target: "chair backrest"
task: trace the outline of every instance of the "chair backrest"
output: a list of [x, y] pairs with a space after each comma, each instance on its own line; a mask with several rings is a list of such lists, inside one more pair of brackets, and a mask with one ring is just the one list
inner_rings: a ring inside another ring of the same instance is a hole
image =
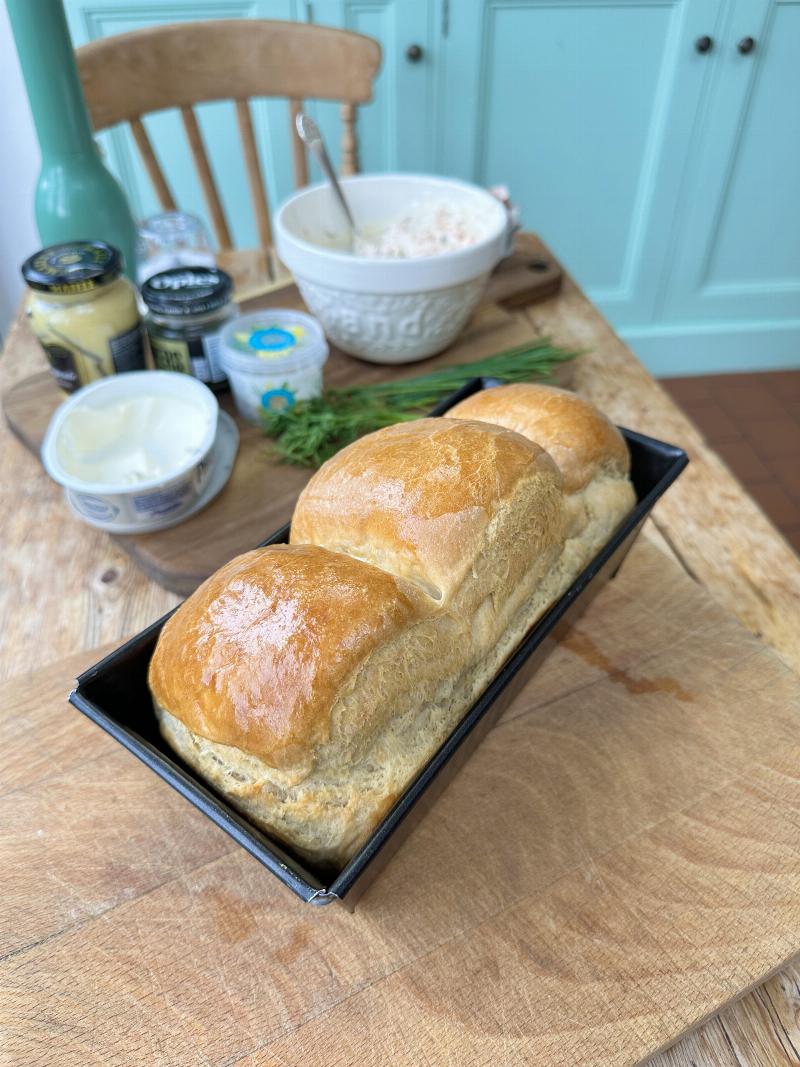
[[170, 108], [180, 108], [181, 117], [220, 248], [225, 251], [233, 247], [229, 229], [193, 105], [214, 100], [234, 100], [261, 247], [270, 247], [272, 240], [267, 197], [257, 150], [249, 99], [256, 97], [286, 97], [289, 101], [295, 184], [308, 184], [307, 154], [294, 129], [294, 119], [307, 98], [341, 101], [342, 134], [341, 173], [350, 175], [359, 169], [355, 123], [356, 105], [370, 101], [373, 81], [380, 65], [381, 50], [377, 40], [352, 32], [292, 22], [234, 19], [157, 26], [97, 40], [76, 50], [78, 67], [93, 127], [97, 131], [127, 121], [163, 210], [176, 210], [175, 200], [142, 121], [143, 115]]

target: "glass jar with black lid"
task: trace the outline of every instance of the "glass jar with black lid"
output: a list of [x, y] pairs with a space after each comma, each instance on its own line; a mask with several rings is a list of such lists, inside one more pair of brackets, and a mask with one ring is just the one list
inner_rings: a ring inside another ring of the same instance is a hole
[[226, 388], [228, 384], [219, 359], [219, 333], [222, 327], [236, 312], [232, 299], [232, 279], [224, 270], [199, 266], [174, 268], [153, 275], [142, 285], [141, 294], [148, 310], [145, 321], [155, 364], [158, 369], [183, 372], [195, 376], [216, 391]]
[[101, 241], [73, 241], [41, 249], [26, 260], [21, 269], [29, 290], [26, 302], [26, 312], [30, 326], [44, 349], [56, 381], [63, 390], [71, 392], [104, 376], [145, 368], [144, 339], [135, 288], [122, 273], [122, 256], [117, 249]]

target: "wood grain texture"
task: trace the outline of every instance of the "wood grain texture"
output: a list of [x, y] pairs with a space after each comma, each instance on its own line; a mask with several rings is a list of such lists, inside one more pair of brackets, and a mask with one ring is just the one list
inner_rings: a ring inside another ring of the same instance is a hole
[[262, 170], [257, 147], [249, 102], [245, 100], [236, 100], [237, 120], [242, 141], [252, 200], [259, 238], [260, 248], [269, 248], [272, 244], [272, 236], [269, 213]]
[[[471, 327], [478, 356], [533, 330], [587, 349], [576, 370], [580, 388], [626, 423], [685, 443], [705, 472], [697, 481], [690, 467], [663, 502], [681, 491], [681, 506], [659, 521], [661, 534], [649, 523], [651, 539], [678, 552], [722, 604], [770, 641], [777, 638], [787, 660], [786, 644], [798, 617], [793, 606], [800, 565], [682, 413], [643, 369], [571, 282], [560, 295], [525, 315], [485, 309]], [[107, 643], [115, 645], [172, 607], [178, 598], [147, 580], [110, 538], [74, 521], [65, 509], [60, 492], [2, 422], [0, 426], [0, 536], [5, 576], [0, 585], [0, 677], [35, 669], [73, 651]], [[202, 1023], [180, 1019], [184, 998], [193, 996], [193, 978], [160, 947], [142, 962], [138, 917], [120, 931], [102, 925], [112, 914], [93, 920], [97, 938], [91, 971], [72, 990], [69, 977], [77, 965], [66, 948], [61, 957], [67, 970], [48, 991], [47, 972], [28, 962], [28, 987], [0, 994], [6, 1039], [21, 1064], [49, 1062], [41, 1014], [35, 1029], [27, 1026], [23, 1011], [38, 1012], [47, 996], [59, 999], [72, 1020], [63, 1063], [137, 1063], [137, 1041], [144, 1051], [138, 1062], [168, 1063], [171, 1048], [185, 1048]], [[793, 964], [652, 1061], [651, 1067], [707, 1067], [797, 1063], [800, 971]], [[2, 728], [47, 732], [47, 746], [4, 751], [3, 786], [35, 789], [39, 780], [73, 771], [80, 762], [115, 750], [109, 739], [84, 722], [79, 745], [75, 745], [73, 714], [59, 697], [56, 715], [47, 698], [56, 677], [59, 695], [65, 691], [64, 680], [79, 669], [77, 664], [42, 676], [15, 701], [6, 695]], [[242, 1001], [249, 987], [276, 957], [284, 987], [276, 1018], [295, 1008], [294, 1026], [309, 1020], [314, 1011], [300, 1004], [287, 984], [294, 958], [315, 956], [326, 973], [330, 956], [305, 943], [301, 934], [274, 942], [246, 943], [239, 958], [228, 947], [222, 957], [227, 967], [240, 961], [251, 970], [226, 990], [203, 976], [198, 997], [208, 990], [234, 1021], [217, 1022], [223, 1044], [229, 1027], [265, 1015]], [[272, 905], [260, 869], [241, 855], [237, 862], [254, 882], [220, 879], [217, 899], [180, 873], [181, 899], [169, 912], [152, 912], [154, 931], [190, 928], [198, 895], [212, 911], [222, 898], [220, 927], [235, 934]], [[3, 390], [46, 366], [40, 350], [22, 322], [13, 326], [0, 362], [0, 386]], [[93, 1005], [99, 1000], [90, 979], [108, 970], [113, 974], [114, 994], [109, 1010], [117, 1012], [122, 1032], [115, 1037], [111, 1022], [104, 1026], [104, 1052], [92, 1045], [91, 1017], [80, 1015], [82, 1000]], [[748, 581], [731, 562], [727, 544], [736, 539], [737, 524], [754, 521], [760, 536], [759, 571]], [[165, 826], [179, 809], [184, 832], [201, 834], [205, 823], [151, 778], [149, 787], [170, 800], [155, 805]], [[269, 287], [252, 253], [234, 252], [226, 263], [251, 293]], [[554, 656], [535, 680], [541, 695], [555, 694], [558, 660]], [[274, 1054], [262, 1046], [228, 1061], [250, 1065], [281, 1064]], [[121, 841], [109, 812], [92, 840]], [[446, 899], [457, 915], [470, 889], [460, 896], [455, 886]], [[351, 993], [357, 962], [338, 967]], [[142, 857], [126, 853], [117, 870], [136, 868]], [[627, 998], [624, 992], [605, 1006], [612, 1018]], [[114, 769], [97, 758], [104, 782], [114, 782]], [[210, 966], [207, 954], [193, 942], [187, 967], [198, 951], [203, 967]], [[706, 524], [704, 556], [694, 536], [697, 528]], [[158, 1005], [158, 1026], [151, 1027], [148, 1010]], [[715, 526], [724, 528], [721, 546], [710, 535]], [[199, 936], [216, 927], [205, 914]], [[579, 1008], [565, 1038], [581, 1024]], [[143, 993], [141, 1000], [125, 999], [128, 989]], [[766, 575], [764, 599], [754, 596]], [[187, 980], [175, 989], [175, 969]], [[38, 887], [30, 888], [24, 905], [35, 898]], [[256, 904], [244, 900], [250, 883]], [[665, 965], [660, 957], [652, 964], [657, 974]], [[421, 913], [436, 902], [422, 901]]]
[[356, 109], [353, 104], [345, 103], [341, 105], [342, 134], [341, 147], [341, 172], [344, 177], [358, 173], [359, 167], [356, 128]]
[[[0, 852], [0, 974], [5, 1052], [14, 1065], [157, 1064], [410, 1065], [481, 1064], [614, 1067], [635, 1062], [701, 1020], [800, 947], [800, 679], [653, 546], [638, 544], [615, 579], [560, 644], [352, 912], [340, 908], [312, 909], [297, 902], [268, 873], [118, 745], [63, 702], [70, 678], [87, 660], [86, 654], [3, 688], [0, 744], [14, 773], [0, 795], [0, 817], [6, 830]], [[753, 999], [734, 1006], [711, 1024], [739, 1048]], [[789, 1010], [763, 1000], [759, 1016], [777, 1034]], [[52, 745], [55, 761], [30, 760]], [[661, 1063], [681, 1063], [672, 1049]]]
[[177, 207], [174, 197], [161, 167], [141, 118], [133, 118], [130, 122], [131, 131], [144, 164], [157, 196], [162, 211], [175, 211]]
[[681, 445], [691, 457], [690, 466], [653, 512], [656, 524], [681, 558], [687, 570], [754, 633], [762, 635], [796, 671], [800, 671], [800, 559], [707, 443], [695, 426], [637, 360], [574, 283], [568, 279], [558, 297], [531, 308], [526, 314], [536, 332], [585, 351], [575, 368], [575, 389], [598, 404], [615, 422]]
[[[118, 538], [116, 542], [128, 552], [146, 574], [171, 591], [184, 595], [190, 593], [203, 579], [235, 555], [252, 547], [290, 519], [295, 499], [311, 475], [309, 471], [278, 463], [269, 456], [269, 444], [256, 426], [240, 424], [240, 450], [231, 480], [217, 499], [195, 518], [163, 533]], [[423, 373], [425, 369], [452, 362], [468, 362], [530, 339], [531, 328], [522, 315], [511, 315], [495, 304], [495, 298], [516, 302], [533, 300], [560, 284], [561, 268], [550, 258], [547, 272], [529, 270], [530, 261], [543, 261], [544, 255], [540, 243], [530, 236], [521, 239], [520, 250], [492, 279], [485, 303], [456, 344], [440, 357], [393, 371], [399, 376]], [[47, 372], [26, 379], [4, 396], [3, 405], [7, 420], [18, 437], [37, 454], [50, 418], [63, 395]], [[385, 379], [387, 368], [355, 360], [333, 349], [325, 371], [326, 382], [338, 385]], [[278, 289], [258, 300], [259, 306], [274, 304], [305, 308], [295, 287]], [[235, 415], [231, 396], [220, 397], [224, 408]], [[570, 368], [565, 366], [561, 380], [566, 383]]]
[[[118, 643], [173, 606], [179, 599], [145, 578], [125, 552], [106, 535], [87, 526], [69, 521], [61, 489], [46, 477], [37, 459], [13, 436], [4, 420], [0, 421], [0, 549], [3, 558], [0, 586], [0, 679], [25, 672], [74, 652], [110, 642]], [[0, 364], [0, 388], [6, 390], [15, 382], [35, 372], [45, 373], [46, 359], [22, 318], [18, 318], [9, 331]]]
[[[179, 108], [196, 169], [220, 249], [232, 249], [230, 231], [193, 106], [206, 101], [234, 99], [261, 249], [271, 247], [271, 229], [263, 178], [248, 100], [257, 97], [289, 97], [292, 120], [302, 97], [342, 101], [342, 172], [349, 175], [357, 171], [358, 153], [355, 125], [355, 104], [370, 101], [382, 54], [378, 42], [361, 34], [311, 24], [253, 19], [216, 19], [212, 21], [155, 26], [96, 40], [76, 50], [76, 59], [93, 128], [99, 131], [127, 120], [163, 210], [176, 210], [174, 199], [141, 120], [144, 115], [170, 108]], [[298, 151], [296, 133], [291, 131], [297, 185], [307, 185], [308, 173], [304, 150]], [[282, 273], [271, 254], [265, 260], [271, 279]]]
[[226, 250], [232, 248], [232, 241], [224, 209], [220, 198], [196, 115], [192, 107], [181, 107], [181, 117], [200, 182], [207, 207], [209, 211], [217, 240], [221, 249]]
[[327, 99], [354, 104], [369, 102], [381, 58], [380, 44], [371, 38], [353, 32], [302, 23], [252, 19], [217, 19], [210, 21], [154, 26], [92, 41], [76, 50], [77, 63], [93, 127], [96, 131], [166, 108], [190, 107], [202, 101], [272, 97]]

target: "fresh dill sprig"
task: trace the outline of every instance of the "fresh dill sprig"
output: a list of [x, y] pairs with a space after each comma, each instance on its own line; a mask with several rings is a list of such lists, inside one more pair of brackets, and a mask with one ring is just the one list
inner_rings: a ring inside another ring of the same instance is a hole
[[549, 379], [556, 365], [576, 357], [577, 353], [555, 346], [546, 338], [531, 344], [525, 344], [475, 362], [444, 367], [425, 375], [347, 388], [328, 388], [317, 398], [299, 401], [282, 410], [263, 412], [264, 432], [273, 440], [275, 452], [283, 461], [301, 466], [318, 467], [340, 449], [365, 434], [389, 425], [421, 417], [471, 379], [478, 377], [496, 378], [508, 383]]

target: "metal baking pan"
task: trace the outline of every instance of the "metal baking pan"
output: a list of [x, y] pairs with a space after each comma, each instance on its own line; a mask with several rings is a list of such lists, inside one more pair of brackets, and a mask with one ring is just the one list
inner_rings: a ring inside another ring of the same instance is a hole
[[[525, 682], [529, 679], [554, 642], [553, 630], [560, 621], [574, 619], [618, 568], [649, 511], [689, 462], [684, 450], [632, 431], [622, 429], [631, 454], [631, 475], [638, 502], [604, 548], [575, 580], [568, 590], [532, 628], [442, 746], [419, 773], [360, 850], [339, 873], [314, 870], [253, 825], [176, 755], [161, 738], [147, 686], [147, 667], [161, 628], [171, 612], [82, 674], [68, 700], [111, 735], [224, 830], [305, 902], [319, 905], [341, 900], [351, 906], [400, 840]], [[498, 383], [489, 379], [475, 379], [434, 409], [433, 415], [442, 415], [459, 400]], [[288, 524], [266, 539], [261, 545], [287, 542], [290, 528]]]

